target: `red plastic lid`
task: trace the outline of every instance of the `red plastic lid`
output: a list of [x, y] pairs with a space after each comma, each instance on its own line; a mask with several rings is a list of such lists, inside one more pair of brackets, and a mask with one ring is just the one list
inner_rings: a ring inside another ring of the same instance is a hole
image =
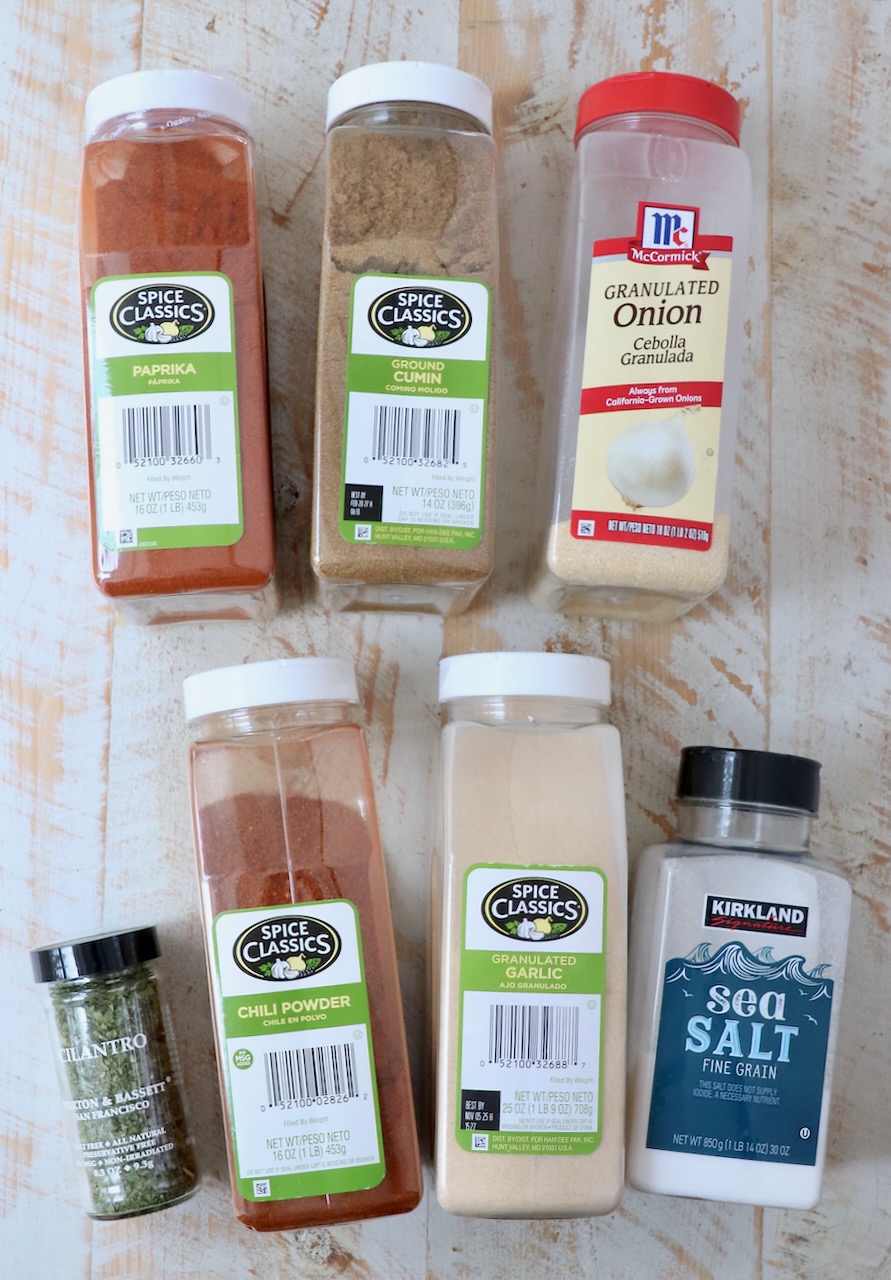
[[631, 113], [652, 112], [689, 117], [707, 122], [723, 130], [739, 145], [740, 107], [736, 99], [718, 84], [697, 77], [667, 72], [647, 71], [614, 76], [591, 86], [582, 96], [579, 106], [575, 138], [576, 142], [581, 132], [595, 122], [611, 117]]

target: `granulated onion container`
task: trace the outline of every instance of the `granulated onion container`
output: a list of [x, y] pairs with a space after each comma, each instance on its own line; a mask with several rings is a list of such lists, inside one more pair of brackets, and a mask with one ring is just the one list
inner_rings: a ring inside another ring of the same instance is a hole
[[810, 827], [818, 809], [820, 764], [798, 756], [739, 749], [692, 747], [682, 750], [678, 786], [678, 830], [674, 841], [645, 851], [638, 862], [631, 924], [628, 1071], [628, 1181], [639, 1190], [796, 1209], [812, 1208], [820, 1197], [845, 965], [851, 890], [841, 873], [809, 853]]
[[494, 555], [494, 392], [492, 326], [497, 264], [495, 169], [491, 92], [480, 80], [455, 68], [420, 62], [393, 62], [360, 67], [337, 79], [328, 94], [325, 213], [318, 340], [312, 538], [312, 561], [323, 604], [337, 610], [388, 610], [448, 614], [463, 611], [491, 574]]
[[364, 731], [356, 721], [357, 685], [350, 661], [308, 657], [246, 664], [192, 675], [184, 683], [186, 713], [194, 733], [190, 759], [194, 829], [233, 1199], [238, 1221], [257, 1231], [289, 1230], [409, 1211], [419, 1202], [422, 1186], [392, 921]]
[[179, 69], [134, 72], [98, 85], [87, 98], [80, 203], [80, 259], [84, 317], [86, 404], [94, 578], [102, 594], [134, 622], [155, 623], [196, 618], [269, 618], [276, 612], [275, 543], [262, 278], [260, 269], [250, 100], [238, 86], [214, 75]]
[[626, 867], [624, 791], [618, 731], [606, 721], [611, 686], [608, 663], [588, 656], [546, 653], [484, 653], [449, 657], [440, 664], [440, 702], [443, 718], [439, 787], [441, 817], [433, 918], [432, 969], [436, 1076], [435, 1135], [436, 1194], [443, 1208], [454, 1213], [499, 1218], [544, 1218], [604, 1214], [617, 1207], [623, 1186], [625, 1049]]
[[619, 76], [594, 85], [582, 96], [578, 113], [575, 168], [569, 199], [563, 264], [558, 285], [553, 357], [546, 407], [542, 529], [531, 596], [542, 607], [609, 618], [668, 620], [678, 617], [722, 584], [727, 568], [751, 197], [749, 163], [739, 148], [740, 112], [735, 98], [714, 83], [675, 73], [647, 72]]

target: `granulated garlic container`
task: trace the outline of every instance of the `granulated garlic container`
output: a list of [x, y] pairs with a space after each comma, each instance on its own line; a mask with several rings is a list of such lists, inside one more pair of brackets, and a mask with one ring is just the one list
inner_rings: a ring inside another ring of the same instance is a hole
[[630, 947], [628, 1180], [648, 1192], [806, 1210], [820, 1199], [852, 892], [840, 872], [809, 853], [810, 828], [818, 808], [820, 764], [798, 756], [750, 750], [690, 746], [682, 751], [678, 785], [678, 831], [675, 840], [642, 853], [636, 877]]
[[460, 70], [426, 63], [398, 62], [360, 67], [335, 81], [328, 98], [327, 178], [317, 368], [312, 560], [324, 604], [338, 610], [382, 609], [447, 614], [463, 611], [492, 571], [494, 534], [493, 397], [490, 326], [497, 254], [491, 93], [483, 83]]
[[564, 263], [558, 288], [554, 354], [546, 411], [544, 493], [547, 504], [532, 590], [534, 601], [546, 608], [610, 618], [668, 620], [678, 617], [721, 585], [726, 574], [751, 196], [749, 164], [738, 146], [740, 114], [736, 99], [714, 83], [674, 73], [647, 72], [616, 77], [593, 86], [581, 97], [576, 135], [577, 159], [569, 201]]
[[433, 1006], [436, 1075], [435, 1136], [436, 1193], [443, 1208], [455, 1213], [500, 1218], [541, 1218], [604, 1214], [617, 1207], [622, 1191], [624, 1138], [626, 919], [626, 857], [624, 795], [619, 734], [605, 719], [610, 699], [609, 664], [593, 657], [548, 653], [486, 653], [448, 657], [440, 666], [441, 746], [438, 874], [434, 878]]

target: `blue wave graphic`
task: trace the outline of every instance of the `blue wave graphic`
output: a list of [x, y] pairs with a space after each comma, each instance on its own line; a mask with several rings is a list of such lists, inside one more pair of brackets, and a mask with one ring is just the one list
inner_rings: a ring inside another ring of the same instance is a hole
[[808, 995], [809, 999], [831, 998], [832, 982], [824, 976], [831, 965], [820, 964], [808, 971], [805, 967], [806, 962], [804, 956], [794, 955], [779, 959], [774, 957], [772, 947], [766, 946], [753, 953], [737, 940], [722, 945], [713, 955], [710, 942], [702, 942], [686, 957], [668, 962], [665, 979], [666, 983], [682, 980], [694, 973], [706, 975], [720, 974], [746, 981], [759, 979], [770, 982], [797, 982], [801, 996]]

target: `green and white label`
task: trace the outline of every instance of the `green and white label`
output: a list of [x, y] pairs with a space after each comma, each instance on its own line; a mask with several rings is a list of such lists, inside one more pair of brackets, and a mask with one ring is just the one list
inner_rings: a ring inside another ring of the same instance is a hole
[[219, 273], [103, 277], [91, 292], [88, 329], [93, 386], [94, 462], [99, 542], [108, 549], [118, 551], [232, 545], [242, 537], [243, 528], [233, 301], [231, 280]]
[[339, 900], [220, 913], [213, 922], [215, 996], [239, 1194], [248, 1201], [289, 1199], [367, 1189], [380, 1184], [385, 1170], [368, 1002], [358, 916], [353, 903]]
[[586, 1154], [596, 1149], [600, 1140], [602, 1025], [605, 972], [606, 879], [598, 868], [477, 864], [465, 874], [460, 977], [458, 1095], [456, 1099], [456, 1138], [466, 1151], [539, 1155]]
[[489, 365], [490, 292], [480, 281], [366, 274], [354, 279], [352, 294], [344, 432], [341, 534], [349, 542], [465, 549], [479, 545], [483, 529]]

